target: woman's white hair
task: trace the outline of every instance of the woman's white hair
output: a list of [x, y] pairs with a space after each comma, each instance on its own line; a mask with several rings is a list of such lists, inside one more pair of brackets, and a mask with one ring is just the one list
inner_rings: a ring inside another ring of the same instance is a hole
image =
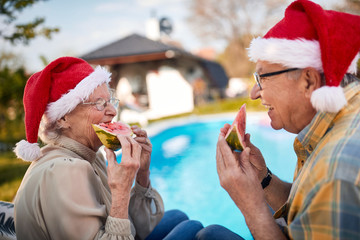
[[43, 143], [47, 144], [54, 143], [62, 134], [62, 128], [58, 122], [59, 121], [49, 121], [45, 114], [44, 114], [40, 123], [39, 129], [39, 133], [38, 135]]

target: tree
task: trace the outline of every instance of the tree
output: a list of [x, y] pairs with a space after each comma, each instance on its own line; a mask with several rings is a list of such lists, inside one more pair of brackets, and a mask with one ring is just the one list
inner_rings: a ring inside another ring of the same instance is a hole
[[36, 18], [28, 23], [16, 24], [17, 16], [20, 13], [26, 8], [30, 7], [34, 4], [41, 1], [47, 1], [45, 0], [0, 0], [0, 17], [4, 19], [3, 22], [5, 24], [1, 24], [0, 31], [0, 37], [9, 42], [13, 44], [21, 43], [27, 45], [30, 41], [38, 36], [43, 36], [49, 39], [51, 39], [52, 34], [57, 32], [60, 30], [57, 28], [51, 28], [43, 26], [45, 19], [40, 17]]
[[[9, 52], [1, 52], [0, 55], [0, 150], [4, 146], [2, 143], [12, 144], [20, 139], [24, 138], [24, 124], [23, 120], [24, 116], [23, 103], [22, 101], [24, 88], [29, 75], [25, 70], [24, 63], [20, 60], [21, 58]], [[50, 39], [53, 34], [60, 30], [57, 28], [52, 28], [44, 27], [45, 18], [36, 18], [28, 23], [16, 24], [17, 16], [26, 8], [30, 7], [34, 4], [44, 0], [0, 0], [0, 18], [4, 24], [0, 24], [0, 38], [13, 44], [23, 44], [27, 45], [30, 41], [39, 36], [43, 36]], [[46, 60], [43, 56], [42, 59], [45, 63]]]
[[348, 13], [360, 15], [360, 0], [345, 0], [344, 2], [340, 3], [337, 4], [335, 8], [336, 10], [346, 12]]
[[27, 80], [29, 76], [26, 72], [22, 64], [17, 64], [18, 60], [18, 57], [10, 53], [2, 52], [0, 58], [0, 121], [0, 143], [6, 143], [11, 144], [24, 137], [24, 125], [23, 120], [24, 116], [23, 105], [22, 101], [24, 88]]
[[225, 69], [228, 76], [231, 77], [247, 77], [251, 75], [254, 69], [254, 64], [248, 60], [247, 49], [251, 41], [253, 36], [249, 35], [243, 35], [236, 39], [231, 40], [227, 45], [225, 49], [222, 53], [218, 55], [218, 60]]
[[254, 66], [248, 60], [246, 49], [254, 36], [264, 31], [266, 27], [275, 23], [282, 15], [281, 11], [286, 7], [286, 0], [192, 0], [189, 7], [190, 13], [188, 20], [195, 32], [200, 38], [208, 41], [215, 40], [223, 40], [227, 46], [225, 50], [219, 57], [219, 61], [224, 67], [229, 77], [239, 77], [250, 76]]

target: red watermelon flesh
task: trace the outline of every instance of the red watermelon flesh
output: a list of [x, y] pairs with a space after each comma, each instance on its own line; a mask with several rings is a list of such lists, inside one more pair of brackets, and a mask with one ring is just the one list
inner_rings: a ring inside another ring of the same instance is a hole
[[246, 121], [246, 104], [243, 104], [239, 111], [238, 112], [234, 120], [225, 137], [226, 140], [228, 144], [232, 150], [237, 150], [242, 151], [246, 146], [245, 141]]
[[113, 122], [111, 123], [102, 123], [98, 124], [98, 126], [107, 131], [112, 133], [113, 134], [118, 135], [116, 134], [127, 135], [131, 135], [132, 133], [130, 126], [124, 123], [120, 122]]
[[117, 137], [118, 134], [128, 136], [132, 136], [132, 131], [129, 125], [125, 123], [121, 122], [115, 122], [111, 123], [107, 123], [93, 124], [92, 125], [97, 135], [104, 146], [115, 151], [121, 148], [121, 146], [120, 142]]

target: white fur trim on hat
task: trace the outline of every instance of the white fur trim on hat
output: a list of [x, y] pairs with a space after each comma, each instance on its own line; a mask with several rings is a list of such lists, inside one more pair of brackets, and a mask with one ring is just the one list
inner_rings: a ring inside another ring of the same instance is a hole
[[109, 83], [111, 79], [110, 80], [111, 73], [104, 68], [98, 66], [91, 74], [78, 83], [74, 89], [72, 89], [67, 93], [61, 96], [61, 98], [56, 101], [49, 104], [45, 113], [49, 121], [52, 122], [57, 120], [73, 110], [78, 104], [89, 97], [97, 87], [104, 83]]
[[[281, 64], [284, 66], [292, 68], [301, 68], [312, 67], [316, 69], [321, 72], [323, 72], [323, 69], [321, 57], [321, 52], [319, 42], [316, 40], [308, 40], [301, 38], [293, 40], [277, 38], [264, 38], [258, 37], [253, 39], [248, 50], [248, 55], [251, 61], [256, 62], [259, 60], [267, 61], [273, 63]], [[347, 73], [356, 73], [357, 65], [357, 61], [359, 58], [359, 54], [357, 54], [348, 69]]]
[[24, 160], [25, 161], [29, 161], [29, 162], [33, 161], [37, 159], [41, 156], [40, 148], [38, 143], [29, 143], [29, 142], [25, 140], [21, 140], [21, 141], [17, 143], [15, 149], [14, 147], [14, 151], [17, 157]]
[[344, 107], [347, 103], [342, 87], [334, 87], [324, 86], [318, 89], [317, 89], [312, 93], [311, 98], [311, 102], [314, 108], [319, 111], [326, 112], [336, 113], [337, 112]]

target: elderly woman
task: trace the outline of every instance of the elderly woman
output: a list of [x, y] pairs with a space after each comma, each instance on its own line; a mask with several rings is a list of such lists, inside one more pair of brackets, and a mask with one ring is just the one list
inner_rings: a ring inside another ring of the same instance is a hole
[[[70, 57], [63, 57], [52, 62], [43, 70], [31, 76], [25, 88], [24, 95], [25, 120], [27, 141], [21, 140], [14, 149], [18, 157], [32, 162], [24, 177], [15, 199], [15, 226], [18, 239], [132, 239], [162, 239], [168, 237], [174, 239], [191, 239], [202, 227], [201, 223], [189, 220], [184, 213], [176, 210], [166, 212], [164, 217], [164, 207], [160, 194], [150, 185], [149, 174], [150, 158], [152, 147], [145, 131], [137, 127], [131, 128], [137, 137], [117, 136], [123, 148], [121, 162], [117, 163], [114, 152], [105, 148], [108, 164], [106, 168], [104, 157], [97, 151], [102, 145], [90, 124], [108, 123], [116, 116], [115, 99], [111, 96], [108, 86], [110, 74], [99, 66], [94, 70], [90, 65], [81, 59]], [[46, 145], [40, 149], [37, 142], [38, 135]]]

